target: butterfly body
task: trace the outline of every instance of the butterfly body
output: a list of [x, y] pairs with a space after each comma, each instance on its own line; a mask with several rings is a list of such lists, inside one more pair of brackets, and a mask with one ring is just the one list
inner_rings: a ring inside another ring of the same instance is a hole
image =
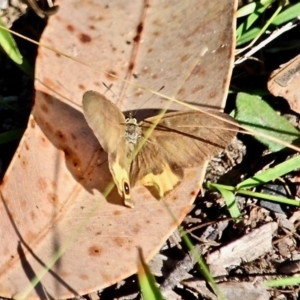
[[134, 150], [135, 148], [142, 136], [142, 132], [141, 128], [137, 122], [137, 120], [131, 116], [130, 117], [126, 119], [125, 132], [125, 140], [126, 146], [128, 149], [128, 155], [129, 155], [134, 152]]
[[173, 189], [182, 179], [183, 169], [200, 165], [205, 161], [225, 148], [231, 141], [235, 134], [235, 131], [227, 131], [224, 127], [232, 129], [236, 126], [227, 123], [226, 120], [234, 122], [232, 118], [222, 113], [213, 113], [226, 121], [214, 118], [198, 111], [182, 111], [155, 116], [138, 123], [136, 119], [131, 116], [126, 119], [116, 105], [102, 95], [96, 92], [88, 91], [83, 95], [83, 109], [86, 120], [104, 149], [108, 154], [109, 167], [119, 193], [123, 198], [126, 206], [133, 207], [134, 203], [131, 197], [131, 187], [137, 184], [155, 187], [160, 198]]

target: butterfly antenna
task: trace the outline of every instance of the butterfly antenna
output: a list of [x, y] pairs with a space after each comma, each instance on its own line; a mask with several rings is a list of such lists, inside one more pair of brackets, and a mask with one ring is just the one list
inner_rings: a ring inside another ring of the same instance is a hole
[[113, 95], [116, 99], [117, 98], [116, 94], [111, 90], [113, 89], [111, 89], [113, 85], [111, 83], [109, 86], [104, 82], [101, 83], [105, 86], [106, 90], [107, 89], [104, 94], [108, 91], [110, 91]]

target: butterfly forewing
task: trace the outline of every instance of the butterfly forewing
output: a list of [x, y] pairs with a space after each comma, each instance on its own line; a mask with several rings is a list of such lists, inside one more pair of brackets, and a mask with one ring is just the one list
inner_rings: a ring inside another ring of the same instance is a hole
[[103, 148], [107, 153], [111, 153], [115, 151], [116, 147], [120, 144], [120, 140], [124, 134], [124, 128], [125, 120], [124, 116], [117, 106], [105, 97], [99, 93], [92, 91], [87, 91], [83, 96], [83, 100], [82, 102], [84, 115], [89, 125]]
[[125, 135], [124, 131], [126, 122], [124, 116], [117, 106], [104, 96], [94, 91], [88, 91], [83, 96], [83, 111], [88, 124], [91, 128], [103, 148], [108, 154], [108, 158], [110, 171], [117, 186], [119, 194], [124, 198], [124, 201], [127, 206], [133, 206], [130, 193], [130, 183], [128, 174], [131, 162], [127, 159]]

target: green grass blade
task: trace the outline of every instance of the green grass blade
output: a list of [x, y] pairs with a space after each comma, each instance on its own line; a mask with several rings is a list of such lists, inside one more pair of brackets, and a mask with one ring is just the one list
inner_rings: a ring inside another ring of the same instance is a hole
[[217, 184], [211, 183], [207, 183], [207, 186], [216, 190], [220, 192], [223, 197], [225, 201], [227, 207], [232, 218], [237, 218], [235, 219], [241, 218], [241, 214], [239, 209], [235, 200], [235, 196], [233, 192], [226, 189], [222, 188], [222, 186]]
[[[23, 58], [19, 50], [13, 37], [9, 32], [5, 30], [0, 28], [0, 45], [10, 58], [12, 60], [17, 64], [20, 65], [23, 63]], [[1, 19], [0, 17], [0, 24], [1, 26], [5, 26]]]
[[0, 134], [0, 145], [3, 144], [4, 144], [17, 140], [19, 140], [22, 136], [24, 132], [24, 129], [15, 129], [7, 132], [1, 133]]
[[262, 7], [266, 7], [268, 6], [276, 0], [259, 0], [261, 1], [256, 1], [243, 6], [238, 10], [237, 14], [237, 18], [243, 17], [254, 13], [260, 8]]
[[148, 300], [162, 300], [164, 299], [158, 287], [157, 286], [155, 279], [146, 263], [145, 262], [142, 252], [141, 248], [138, 249], [139, 253], [138, 272], [138, 279], [140, 287], [143, 297], [143, 299]]
[[237, 185], [237, 189], [243, 189], [257, 187], [255, 186], [261, 185], [274, 180], [279, 177], [284, 175], [298, 168], [300, 168], [300, 156], [296, 156], [278, 165], [263, 172], [245, 180], [239, 184]]
[[242, 34], [241, 37], [238, 38], [236, 46], [238, 47], [239, 46], [249, 42], [253, 40], [259, 33], [261, 29], [259, 27], [255, 27], [249, 30], [245, 33]]
[[296, 3], [296, 4], [290, 6], [280, 13], [272, 22], [272, 24], [277, 26], [290, 21], [296, 18], [300, 15], [300, 3]]
[[299, 285], [300, 283], [300, 276], [298, 275], [294, 277], [282, 278], [281, 278], [274, 280], [267, 281], [265, 284], [269, 287], [279, 287], [288, 286]]
[[[253, 10], [245, 21], [241, 23], [236, 32], [237, 41], [248, 31], [253, 24], [265, 11], [268, 8], [269, 4], [273, 2], [275, 0], [269, 0], [267, 1], [263, 1], [252, 3], [251, 4], [254, 4], [255, 8], [255, 10]], [[263, 4], [260, 2], [264, 2]], [[247, 6], [242, 7], [244, 8]], [[247, 12], [249, 11], [248, 9]], [[249, 6], [250, 4], [249, 5], [246, 5]]]

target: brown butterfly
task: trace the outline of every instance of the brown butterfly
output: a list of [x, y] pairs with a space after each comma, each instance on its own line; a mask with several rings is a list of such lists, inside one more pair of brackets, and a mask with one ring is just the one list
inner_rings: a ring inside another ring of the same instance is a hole
[[[204, 161], [220, 152], [229, 144], [236, 133], [236, 126], [198, 111], [185, 111], [166, 114], [148, 118], [139, 123], [131, 115], [127, 120], [117, 106], [101, 94], [93, 91], [87, 91], [83, 96], [83, 112], [88, 124], [91, 128], [103, 148], [108, 154], [109, 167], [119, 193], [123, 198], [126, 206], [134, 207], [134, 203], [131, 197], [131, 187], [138, 183], [147, 186], [154, 186], [161, 198], [181, 181], [183, 169], [203, 164]], [[233, 123], [233, 119], [226, 114], [213, 112], [218, 116]]]

